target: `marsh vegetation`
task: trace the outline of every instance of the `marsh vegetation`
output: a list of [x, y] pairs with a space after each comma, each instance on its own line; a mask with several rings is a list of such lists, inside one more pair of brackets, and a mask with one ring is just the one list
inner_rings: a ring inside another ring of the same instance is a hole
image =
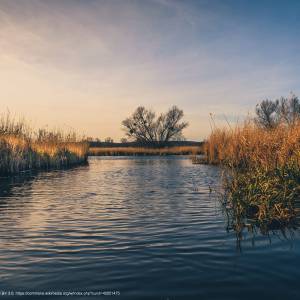
[[192, 155], [194, 156], [202, 153], [202, 148], [199, 146], [173, 146], [171, 147], [156, 148], [142, 147], [91, 147], [89, 151], [89, 155], [106, 156], [117, 156], [121, 155], [126, 156], [132, 156], [155, 155]]
[[242, 124], [236, 125], [235, 127], [215, 128], [204, 145], [205, 161], [210, 164], [220, 164], [223, 168], [224, 193], [222, 199], [225, 210], [230, 219], [231, 226], [239, 235], [244, 228], [251, 230], [256, 226], [264, 233], [271, 229], [281, 229], [288, 226], [295, 226], [297, 213], [296, 202], [299, 198], [300, 186], [300, 106], [297, 96], [287, 99], [283, 98], [274, 102], [267, 100], [258, 105], [256, 109], [257, 114], [256, 118], [247, 120]]
[[9, 113], [2, 115], [0, 119], [0, 175], [6, 175], [13, 174], [22, 171], [37, 169], [47, 169], [67, 167], [83, 163], [87, 161], [88, 148], [88, 144], [77, 137], [75, 133], [65, 133], [59, 130], [53, 131], [42, 129], [36, 131], [32, 130], [24, 120], [16, 120]]

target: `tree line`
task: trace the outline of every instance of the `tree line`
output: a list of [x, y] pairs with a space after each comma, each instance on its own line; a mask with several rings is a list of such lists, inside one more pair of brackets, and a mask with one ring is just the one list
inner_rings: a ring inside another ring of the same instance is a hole
[[127, 137], [136, 141], [142, 144], [146, 144], [154, 146], [162, 146], [166, 145], [169, 141], [177, 141], [184, 140], [184, 137], [182, 131], [188, 126], [188, 122], [182, 121], [184, 115], [183, 111], [176, 106], [171, 107], [166, 113], [161, 113], [158, 117], [155, 112], [140, 105], [134, 112], [131, 116], [125, 119], [122, 123]]
[[282, 97], [278, 99], [274, 100], [265, 99], [261, 103], [257, 104], [255, 112], [256, 114], [255, 120], [257, 124], [265, 128], [270, 129], [274, 128], [283, 123], [289, 126], [293, 126], [300, 118], [300, 103], [299, 98], [293, 94], [288, 97]]
[[[185, 141], [183, 130], [188, 126], [188, 122], [182, 121], [184, 115], [183, 111], [176, 106], [172, 106], [166, 113], [162, 113], [158, 115], [152, 110], [148, 109], [143, 106], [139, 106], [129, 117], [122, 121], [122, 125], [126, 136], [120, 139], [121, 144], [127, 144], [133, 142], [137, 145], [156, 147], [155, 146], [161, 147], [171, 143], [172, 142], [178, 142]], [[88, 137], [86, 139], [89, 143], [108, 144], [106, 145], [115, 144], [114, 140], [110, 137], [105, 138], [103, 141], [98, 138]]]
[[[189, 125], [187, 121], [183, 121], [184, 112], [176, 106], [172, 106], [166, 113], [162, 113], [158, 115], [152, 110], [148, 109], [143, 106], [139, 106], [132, 114], [131, 116], [122, 121], [122, 125], [127, 138], [122, 138], [120, 143], [128, 143], [130, 140], [142, 145], [157, 146], [161, 147], [166, 145], [172, 141], [185, 141], [183, 130]], [[273, 100], [266, 99], [257, 104], [255, 110], [255, 115], [254, 120], [258, 125], [267, 129], [271, 129], [276, 127], [280, 124], [285, 124], [291, 127], [296, 121], [300, 120], [300, 103], [299, 99], [296, 95], [292, 94], [288, 97], [283, 97]], [[107, 137], [103, 142], [110, 144], [114, 143], [113, 138]], [[89, 137], [90, 141], [102, 142], [99, 139], [95, 140]]]

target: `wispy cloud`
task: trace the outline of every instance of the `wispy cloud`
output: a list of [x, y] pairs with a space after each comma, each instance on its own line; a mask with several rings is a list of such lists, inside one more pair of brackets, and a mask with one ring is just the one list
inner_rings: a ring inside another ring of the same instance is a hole
[[[50, 123], [65, 122], [66, 115], [71, 126], [80, 127], [89, 134], [102, 136], [109, 135], [120, 137], [122, 133], [120, 126], [121, 120], [139, 104], [146, 105], [160, 111], [175, 103], [184, 109], [191, 125], [187, 132], [188, 138], [201, 138], [209, 132], [208, 120], [210, 111], [216, 114], [244, 115], [253, 108], [256, 102], [265, 97], [274, 97], [286, 94], [292, 90], [297, 93], [300, 72], [299, 43], [295, 40], [297, 29], [291, 29], [287, 35], [284, 28], [276, 27], [275, 11], [262, 21], [258, 6], [249, 4], [248, 10], [222, 2], [161, 0], [145, 1], [100, 1], [60, 0], [46, 1], [30, 0], [24, 1], [0, 0], [0, 79], [4, 87], [0, 92], [1, 105], [10, 106], [24, 114]], [[20, 85], [17, 92], [14, 87], [16, 83]], [[298, 25], [297, 20], [288, 20]], [[271, 24], [277, 31], [273, 32]]]

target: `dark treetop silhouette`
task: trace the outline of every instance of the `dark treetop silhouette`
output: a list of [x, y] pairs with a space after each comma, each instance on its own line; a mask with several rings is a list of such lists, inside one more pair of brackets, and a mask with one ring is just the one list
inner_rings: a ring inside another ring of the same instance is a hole
[[296, 121], [300, 119], [300, 102], [298, 97], [291, 93], [291, 96], [286, 98], [282, 97], [273, 101], [268, 99], [264, 100], [256, 106], [256, 121], [260, 126], [271, 129], [276, 127], [279, 123], [284, 123], [288, 125], [293, 125]]
[[126, 134], [129, 138], [133, 139], [138, 142], [145, 144], [161, 146], [166, 144], [170, 141], [179, 140], [183, 140], [184, 138], [182, 133], [183, 129], [187, 127], [189, 123], [180, 120], [183, 118], [184, 114], [182, 110], [175, 106], [171, 107], [165, 114], [160, 114], [157, 119], [155, 112], [144, 107], [140, 106], [135, 111], [132, 116], [124, 120], [121, 124], [125, 127]]

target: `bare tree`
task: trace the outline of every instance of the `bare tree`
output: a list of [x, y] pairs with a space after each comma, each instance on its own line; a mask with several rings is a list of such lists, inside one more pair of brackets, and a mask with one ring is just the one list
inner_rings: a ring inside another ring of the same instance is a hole
[[143, 107], [138, 107], [132, 115], [132, 116], [126, 119], [122, 123], [126, 131], [126, 135], [130, 138], [142, 143], [150, 144], [155, 145], [161, 145], [169, 141], [174, 140], [179, 140], [183, 139], [182, 130], [188, 126], [188, 122], [181, 122], [184, 115], [183, 111], [174, 105], [173, 107], [169, 109], [167, 113], [160, 115], [157, 119], [154, 112]]
[[178, 109], [175, 105], [165, 114], [161, 114], [158, 119], [156, 123], [157, 141], [167, 142], [171, 140], [181, 140], [183, 137], [182, 133], [183, 129], [187, 127], [189, 123], [185, 122], [179, 123], [181, 119], [182, 119], [184, 115], [182, 110]]
[[112, 138], [111, 137], [107, 137], [106, 139], [105, 137], [105, 143], [113, 143], [114, 142]]
[[255, 119], [258, 124], [264, 127], [269, 129], [273, 128], [277, 126], [280, 120], [279, 116], [278, 118], [278, 113], [279, 101], [277, 100], [274, 101], [266, 99], [267, 100], [264, 100], [256, 106], [256, 115], [257, 115]]
[[296, 120], [300, 120], [300, 102], [298, 97], [291, 93], [291, 96], [287, 98], [283, 97], [279, 99], [273, 101], [268, 99], [264, 100], [256, 106], [256, 116], [255, 120], [256, 120], [258, 124], [266, 128], [274, 128], [280, 123], [286, 124], [286, 125], [290, 126], [294, 124]]
[[132, 115], [132, 116], [124, 120], [122, 123], [126, 130], [126, 134], [128, 137], [136, 139], [136, 141], [140, 142], [153, 143], [155, 140], [155, 114], [152, 110], [147, 110], [145, 107], [139, 106]]
[[293, 94], [288, 98], [281, 97], [279, 101], [278, 112], [279, 115], [281, 120], [289, 125], [294, 125], [295, 121], [300, 119], [300, 102], [298, 97]]

